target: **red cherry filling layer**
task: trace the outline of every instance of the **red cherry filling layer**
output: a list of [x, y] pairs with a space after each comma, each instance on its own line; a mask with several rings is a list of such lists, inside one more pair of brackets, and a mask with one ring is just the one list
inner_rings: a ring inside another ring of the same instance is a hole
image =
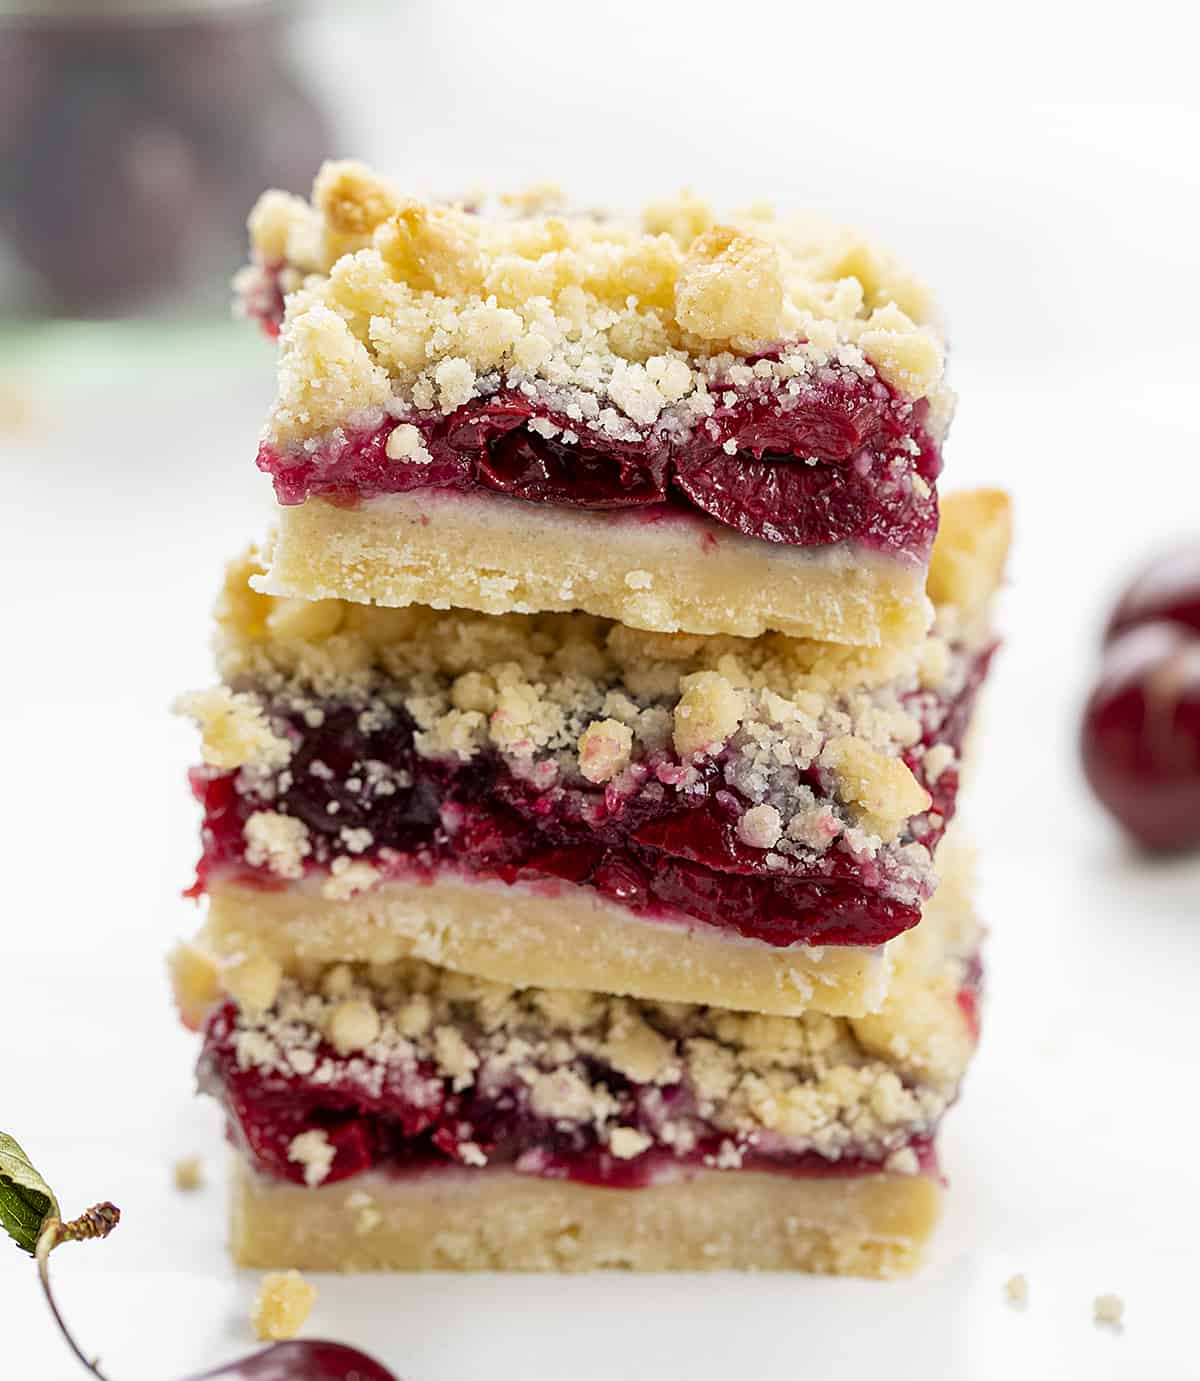
[[[247, 862], [243, 828], [253, 812], [277, 811], [305, 822], [310, 846], [305, 870], [319, 875], [347, 851], [346, 839], [370, 842], [356, 853], [387, 877], [433, 879], [448, 869], [485, 881], [588, 887], [642, 915], [699, 921], [774, 945], [880, 944], [919, 922], [921, 898], [886, 855], [856, 855], [842, 840], [829, 849], [787, 855], [749, 847], [738, 839], [737, 822], [751, 803], [726, 783], [721, 758], [704, 760], [684, 793], [670, 785], [682, 772], [679, 761], [665, 752], [638, 764], [633, 787], [621, 791], [576, 780], [540, 788], [496, 753], [483, 753], [468, 763], [417, 754], [412, 720], [400, 710], [385, 727], [364, 726], [357, 706], [329, 702], [315, 728], [299, 712], [266, 706], [271, 718], [297, 745], [285, 774], [265, 784], [208, 768], [193, 772], [193, 789], [204, 808], [203, 851], [193, 895], [215, 878], [278, 888], [279, 878]], [[923, 750], [940, 743], [959, 749], [991, 652], [972, 657], [962, 690], [950, 700], [915, 692], [913, 710], [923, 727], [923, 739], [905, 753], [905, 761], [932, 796], [931, 810], [910, 820], [906, 838], [935, 849], [955, 809], [959, 773], [949, 766], [931, 783], [924, 777]], [[818, 797], [830, 796], [830, 784], [817, 769], [803, 779]]]
[[[715, 1165], [729, 1135], [715, 1128], [686, 1150], [667, 1144], [658, 1133], [671, 1119], [695, 1114], [694, 1100], [687, 1088], [636, 1084], [614, 1070], [603, 1069], [603, 1082], [620, 1107], [619, 1122], [649, 1137], [649, 1148], [630, 1160], [615, 1157], [600, 1140], [592, 1122], [567, 1123], [537, 1115], [520, 1087], [508, 1084], [458, 1092], [430, 1066], [408, 1067], [382, 1066], [382, 1078], [371, 1082], [355, 1074], [352, 1059], [339, 1058], [325, 1043], [314, 1053], [321, 1064], [335, 1071], [318, 1084], [304, 1076], [243, 1068], [237, 1057], [237, 1010], [231, 1002], [216, 1011], [208, 1022], [199, 1070], [200, 1088], [219, 1098], [226, 1109], [230, 1139], [266, 1174], [303, 1184], [305, 1167], [290, 1155], [295, 1138], [307, 1132], [322, 1131], [334, 1154], [323, 1183], [335, 1183], [374, 1169], [403, 1174], [477, 1163], [481, 1152], [493, 1168], [504, 1167], [537, 1176], [626, 1189], [651, 1184], [666, 1167]], [[741, 1152], [741, 1168], [797, 1174], [844, 1176], [879, 1172], [882, 1156], [846, 1154], [834, 1161], [813, 1151], [756, 1151], [749, 1146]], [[910, 1139], [922, 1172], [937, 1173], [930, 1136]]]
[[317, 496], [347, 506], [382, 495], [416, 490], [489, 491], [530, 502], [598, 510], [639, 510], [656, 519], [675, 513], [702, 514], [754, 538], [800, 547], [850, 541], [917, 560], [927, 558], [937, 527], [936, 480], [941, 468], [940, 454], [926, 427], [927, 403], [906, 403], [878, 379], [864, 379], [850, 369], [829, 365], [792, 395], [778, 391], [739, 394], [735, 403], [721, 403], [685, 434], [662, 427], [637, 440], [618, 440], [533, 401], [517, 390], [506, 390], [464, 405], [446, 417], [419, 415], [410, 420], [421, 433], [427, 457], [423, 462], [390, 459], [385, 450], [395, 419], [369, 432], [335, 436], [315, 449], [284, 453], [264, 442], [256, 462], [273, 480], [278, 501], [289, 506]]

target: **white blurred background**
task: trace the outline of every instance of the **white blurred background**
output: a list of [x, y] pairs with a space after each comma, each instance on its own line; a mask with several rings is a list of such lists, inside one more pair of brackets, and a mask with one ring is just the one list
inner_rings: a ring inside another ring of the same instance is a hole
[[[791, 1279], [549, 1281], [416, 1279], [325, 1283], [311, 1330], [370, 1346], [409, 1381], [685, 1376], [857, 1380], [884, 1366], [892, 1378], [1091, 1378], [1189, 1375], [1200, 1182], [1193, 1009], [1200, 972], [1200, 869], [1195, 858], [1150, 865], [1134, 857], [1090, 799], [1076, 769], [1076, 724], [1107, 606], [1133, 567], [1168, 544], [1200, 540], [1200, 417], [1196, 408], [1200, 111], [1195, 105], [1133, 104], [1192, 93], [1193, 36], [1177, 11], [1125, 10], [1114, 28], [1072, 6], [1011, 7], [513, 3], [308, 6], [289, 35], [298, 79], [330, 130], [328, 153], [365, 157], [419, 193], [561, 181], [578, 201], [632, 207], [685, 184], [725, 206], [760, 199], [825, 211], [873, 229], [933, 282], [950, 323], [960, 411], [947, 448], [945, 484], [1001, 483], [1015, 494], [1018, 535], [977, 780], [964, 811], [981, 849], [981, 907], [991, 927], [984, 1047], [946, 1131], [947, 1218], [929, 1267], [914, 1283], [884, 1287]], [[251, 458], [272, 384], [269, 346], [210, 311], [211, 294], [174, 291], [87, 322], [15, 308], [0, 330], [0, 459], [6, 484], [0, 566], [7, 653], [0, 705], [6, 736], [0, 814], [3, 997], [0, 1001], [0, 1125], [19, 1136], [69, 1207], [111, 1196], [126, 1218], [109, 1243], [55, 1257], [67, 1310], [117, 1381], [162, 1381], [245, 1348], [252, 1285], [223, 1259], [220, 1119], [190, 1093], [194, 1042], [173, 1023], [161, 956], [196, 920], [179, 895], [194, 862], [196, 818], [183, 779], [196, 745], [165, 710], [176, 693], [208, 679], [206, 615], [224, 557], [261, 530], [270, 505]], [[0, 1243], [1, 1376], [72, 1377], [36, 1298], [29, 1264]], [[1091, 1297], [1111, 1289], [1127, 1297], [1127, 1327], [1119, 1337], [1092, 1328]], [[210, 1187], [187, 1199], [170, 1188], [174, 1158], [202, 1155]], [[1022, 1314], [1004, 1304], [1003, 1283], [1016, 1270], [1030, 1276], [1031, 1304]]]

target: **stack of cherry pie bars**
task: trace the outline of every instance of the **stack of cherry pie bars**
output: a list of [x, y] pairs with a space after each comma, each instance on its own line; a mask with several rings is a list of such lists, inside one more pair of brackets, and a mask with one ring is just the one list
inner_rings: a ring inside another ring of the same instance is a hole
[[953, 413], [938, 322], [923, 286], [878, 247], [842, 227], [752, 210], [723, 219], [690, 195], [650, 207], [638, 223], [558, 212], [548, 191], [485, 209], [417, 202], [357, 163], [327, 164], [309, 201], [268, 192], [251, 215], [253, 260], [237, 279], [241, 308], [278, 338], [278, 391], [257, 456], [280, 501], [273, 533], [229, 565], [216, 613], [219, 686], [184, 697], [204, 740], [192, 787], [203, 809], [203, 930], [172, 965], [184, 1019], [204, 1032], [199, 1084], [222, 1103], [235, 1152], [231, 1246], [241, 1264], [318, 1269], [778, 1268], [889, 1276], [913, 1268], [936, 1220], [941, 1188], [935, 1137], [976, 1045], [980, 969], [966, 845], [951, 827], [974, 703], [995, 645], [988, 612], [1008, 550], [1008, 500], [997, 491], [938, 494], [940, 449]]

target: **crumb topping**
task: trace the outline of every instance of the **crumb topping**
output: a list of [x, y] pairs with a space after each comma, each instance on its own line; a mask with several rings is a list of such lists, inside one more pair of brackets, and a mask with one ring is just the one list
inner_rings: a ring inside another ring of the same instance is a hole
[[297, 879], [304, 875], [303, 859], [311, 852], [308, 828], [301, 820], [275, 811], [257, 811], [250, 816], [244, 828], [247, 861], [252, 865], [266, 868], [280, 878]]
[[[941, 1003], [936, 1023], [926, 1016], [909, 1027], [898, 1010], [886, 1049], [854, 1020], [811, 1014], [789, 1019], [682, 1004], [653, 1003], [584, 992], [511, 988], [411, 960], [371, 967], [340, 965], [310, 976], [309, 984], [286, 978], [271, 1011], [240, 1011], [231, 1035], [237, 1068], [318, 1087], [355, 1088], [372, 1107], [397, 1080], [417, 1106], [438, 1101], [437, 1086], [503, 1100], [561, 1128], [586, 1127], [619, 1159], [634, 1159], [656, 1144], [686, 1151], [715, 1136], [723, 1142], [714, 1164], [735, 1169], [747, 1149], [769, 1154], [812, 1150], [832, 1159], [850, 1153], [884, 1159], [897, 1174], [919, 1169], [909, 1142], [930, 1132], [952, 1099], [972, 1045], [953, 995], [958, 961], [946, 960], [945, 973], [920, 978]], [[318, 1184], [328, 1175], [334, 1152], [323, 1132], [306, 1132], [293, 1139], [288, 1157], [304, 1166], [306, 1183]], [[456, 1153], [465, 1164], [486, 1164], [486, 1153], [466, 1123]], [[349, 1008], [353, 1008], [353, 1048], [335, 1045]]]
[[[305, 1183], [310, 1187], [319, 1186], [327, 1177], [335, 1156], [335, 1150], [324, 1130], [311, 1130], [298, 1135], [292, 1139], [288, 1149], [288, 1159], [303, 1166]], [[266, 1043], [243, 1042], [243, 1049], [266, 1051]], [[289, 1061], [289, 1069], [296, 1071], [297, 1067], [294, 1062]], [[305, 1062], [301, 1061], [299, 1070], [303, 1070]]]
[[279, 392], [267, 433], [276, 446], [297, 446], [338, 428], [350, 429], [453, 408], [502, 388], [519, 388], [586, 426], [627, 440], [654, 426], [677, 435], [704, 423], [721, 391], [768, 379], [787, 397], [830, 368], [881, 379], [908, 403], [927, 397], [934, 431], [944, 431], [953, 403], [944, 381], [944, 345], [927, 292], [890, 254], [851, 231], [813, 217], [777, 219], [762, 210], [721, 220], [691, 194], [648, 208], [640, 226], [597, 216], [564, 216], [528, 201], [501, 217], [414, 200], [356, 162], [327, 163], [316, 180], [311, 203], [279, 192], [266, 192], [250, 217], [253, 268], [239, 279], [239, 292], [261, 296], [263, 270], [277, 271], [288, 296], [280, 341]]
[[[943, 606], [933, 630], [918, 647], [863, 649], [767, 634], [755, 639], [646, 633], [584, 614], [490, 615], [416, 607], [391, 609], [325, 600], [298, 612], [293, 601], [254, 593], [248, 584], [258, 567], [253, 553], [230, 566], [218, 611], [218, 665], [246, 710], [293, 753], [307, 726], [320, 727], [331, 703], [353, 706], [363, 732], [411, 719], [418, 756], [467, 763], [483, 752], [499, 752], [515, 775], [542, 788], [592, 784], [625, 795], [654, 782], [687, 803], [712, 763], [718, 763], [741, 843], [779, 857], [808, 857], [839, 844], [863, 859], [889, 851], [902, 886], [915, 886], [930, 868], [929, 852], [912, 833], [912, 822], [930, 809], [930, 794], [913, 773], [925, 753], [931, 782], [948, 769], [954, 754], [919, 747], [950, 699], [961, 691], [986, 629], [964, 630], [953, 606]], [[307, 825], [277, 809], [254, 809], [245, 827], [246, 860], [287, 880], [302, 877], [314, 847]], [[338, 835], [341, 850], [323, 887], [331, 898], [352, 896], [377, 880], [371, 830], [345, 827]], [[291, 762], [273, 750], [242, 765], [238, 790], [267, 805], [287, 793]], [[382, 762], [356, 763], [350, 789], [373, 797], [408, 785]]]
[[282, 977], [282, 966], [273, 958], [259, 953], [242, 959], [227, 967], [222, 975], [222, 983], [229, 993], [247, 1010], [263, 1011], [274, 1005]]
[[259, 705], [252, 697], [235, 693], [223, 686], [183, 695], [174, 703], [176, 712], [191, 717], [201, 729], [201, 751], [205, 763], [223, 769], [234, 769], [254, 761], [266, 766], [283, 767], [290, 757], [291, 747], [287, 741], [274, 734]]

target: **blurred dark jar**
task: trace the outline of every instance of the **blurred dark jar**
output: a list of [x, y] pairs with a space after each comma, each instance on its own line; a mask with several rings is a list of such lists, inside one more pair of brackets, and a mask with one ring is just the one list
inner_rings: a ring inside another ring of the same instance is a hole
[[245, 256], [245, 215], [267, 185], [305, 192], [331, 143], [326, 120], [289, 57], [290, 6], [258, 0], [140, 0], [64, 0], [64, 4], [30, 1], [15, 12], [0, 8], [0, 220], [5, 298], [18, 309], [101, 316], [144, 307], [155, 297], [213, 306], [227, 300], [229, 276]]

